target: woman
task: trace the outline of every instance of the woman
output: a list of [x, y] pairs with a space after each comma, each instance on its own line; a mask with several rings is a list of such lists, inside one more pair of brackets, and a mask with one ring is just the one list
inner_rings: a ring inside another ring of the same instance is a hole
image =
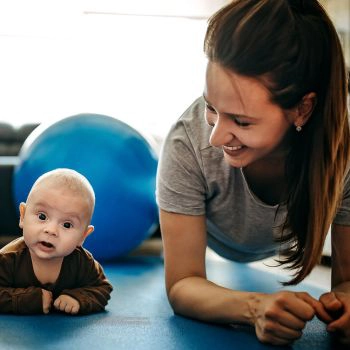
[[[204, 93], [183, 115], [172, 128], [164, 144], [158, 172], [157, 192], [164, 248], [167, 292], [170, 303], [176, 313], [206, 321], [226, 323], [245, 323], [254, 326], [258, 339], [263, 342], [279, 345], [289, 344], [300, 337], [307, 321], [315, 315], [328, 324], [328, 331], [336, 333], [342, 342], [350, 343], [350, 258], [346, 248], [350, 246], [350, 186], [345, 179], [349, 163], [349, 127], [347, 109], [347, 84], [344, 60], [339, 40], [333, 25], [321, 5], [315, 0], [239, 0], [231, 3], [216, 13], [209, 21], [204, 47], [208, 60]], [[280, 291], [272, 294], [245, 292], [226, 289], [207, 280], [205, 268], [205, 252], [207, 245], [226, 258], [243, 262], [258, 260], [281, 253], [288, 254], [280, 261], [296, 271], [293, 277], [286, 285], [296, 284], [307, 276], [320, 259], [325, 238], [332, 224], [332, 291], [323, 295], [317, 300], [303, 292]]]

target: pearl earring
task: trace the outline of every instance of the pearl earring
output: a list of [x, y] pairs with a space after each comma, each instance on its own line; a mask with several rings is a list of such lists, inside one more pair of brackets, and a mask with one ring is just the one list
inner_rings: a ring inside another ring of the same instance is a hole
[[298, 125], [297, 127], [296, 125], [296, 131], [299, 132], [302, 130], [302, 126]]

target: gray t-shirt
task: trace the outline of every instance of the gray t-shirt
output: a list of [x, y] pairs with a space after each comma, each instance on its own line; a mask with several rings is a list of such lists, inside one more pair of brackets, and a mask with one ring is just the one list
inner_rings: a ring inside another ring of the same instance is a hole
[[[286, 207], [277, 205], [272, 206], [261, 201], [250, 189], [244, 175], [243, 169], [231, 167], [225, 160], [221, 148], [212, 147], [209, 143], [209, 139], [212, 128], [206, 123], [204, 116], [204, 98], [199, 98], [190, 106], [171, 129], [163, 145], [158, 168], [157, 181], [157, 202], [160, 208], [169, 212], [191, 215], [205, 215], [207, 219], [207, 235], [208, 245], [221, 256], [237, 261], [246, 262], [259, 260], [277, 254], [282, 247], [276, 240], [280, 233], [280, 225], [284, 222], [286, 214]], [[343, 202], [334, 222], [345, 225], [350, 225], [350, 189], [346, 190]]]

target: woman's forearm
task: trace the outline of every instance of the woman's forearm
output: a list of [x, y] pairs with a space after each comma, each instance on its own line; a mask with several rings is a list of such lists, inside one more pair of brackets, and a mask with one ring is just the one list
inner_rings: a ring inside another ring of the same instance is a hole
[[350, 293], [350, 281], [345, 281], [347, 282], [338, 283], [340, 284], [335, 285], [332, 289], [333, 292], [339, 292]]
[[302, 334], [302, 330], [308, 322], [317, 314], [322, 315], [327, 318], [321, 302], [304, 292], [280, 291], [270, 294], [250, 292], [235, 291], [218, 286], [202, 277], [186, 277], [173, 284], [168, 293], [170, 303], [176, 313], [203, 321], [232, 324], [234, 323], [245, 324], [253, 326], [259, 340], [265, 343], [280, 345], [288, 344], [299, 338]]
[[168, 294], [170, 303], [176, 313], [203, 321], [225, 323], [241, 323], [253, 325], [256, 312], [257, 305], [260, 301], [261, 293], [244, 292], [236, 291], [221, 287], [201, 277], [188, 277], [179, 281], [173, 285]]

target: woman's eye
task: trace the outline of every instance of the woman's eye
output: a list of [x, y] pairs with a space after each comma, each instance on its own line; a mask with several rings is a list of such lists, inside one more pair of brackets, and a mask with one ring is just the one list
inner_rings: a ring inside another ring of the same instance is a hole
[[47, 217], [46, 216], [44, 213], [39, 213], [38, 216], [39, 220], [44, 221], [45, 221]]
[[66, 222], [63, 224], [64, 228], [67, 228], [68, 229], [72, 227], [72, 224], [70, 222]]
[[240, 118], [236, 117], [234, 117], [234, 121], [238, 126], [243, 127], [247, 127], [251, 124], [250, 123], [241, 121]]
[[215, 126], [215, 122], [213, 121], [211, 117], [213, 116], [208, 116], [206, 113], [205, 118], [206, 122], [209, 126], [213, 127]]
[[210, 105], [206, 103], [205, 106], [207, 110], [213, 113], [216, 113], [216, 110]]

